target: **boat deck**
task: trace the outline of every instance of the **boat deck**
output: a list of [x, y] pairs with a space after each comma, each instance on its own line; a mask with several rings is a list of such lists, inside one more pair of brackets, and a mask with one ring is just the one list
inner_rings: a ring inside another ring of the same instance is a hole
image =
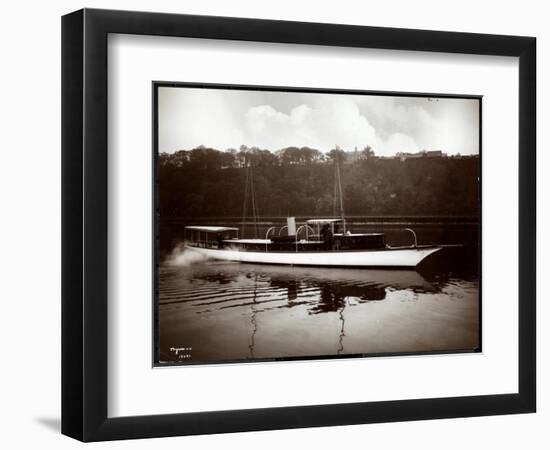
[[354, 234], [348, 233], [346, 234], [335, 234], [331, 240], [327, 241], [319, 239], [319, 236], [311, 236], [307, 239], [302, 239], [296, 240], [294, 236], [276, 237], [269, 239], [244, 239], [240, 238], [193, 241], [188, 241], [189, 245], [200, 248], [225, 249], [240, 250], [238, 251], [299, 252], [339, 251], [362, 250], [375, 250], [387, 248], [383, 233], [370, 233]]

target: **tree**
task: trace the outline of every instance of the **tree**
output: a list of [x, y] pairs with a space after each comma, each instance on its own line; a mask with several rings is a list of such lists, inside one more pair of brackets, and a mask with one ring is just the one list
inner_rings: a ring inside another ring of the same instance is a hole
[[[338, 146], [325, 155], [315, 149], [307, 147], [287, 147], [275, 153], [256, 147], [243, 146], [222, 151], [203, 146], [188, 150], [180, 150], [172, 154], [161, 153], [158, 158], [159, 184], [159, 205], [161, 217], [191, 218], [196, 217], [238, 217], [242, 216], [244, 168], [247, 164], [253, 167], [257, 198], [262, 216], [282, 216], [289, 214], [318, 216], [332, 213], [334, 193], [334, 161], [344, 163], [345, 153]], [[355, 215], [393, 214], [398, 215], [477, 215], [480, 190], [478, 157], [458, 158], [413, 158], [401, 161], [397, 158], [381, 158], [365, 164], [366, 158], [372, 159], [375, 151], [368, 146], [360, 152], [362, 161], [350, 159], [341, 167], [343, 198], [347, 213]]]
[[367, 160], [373, 158], [375, 155], [375, 153], [373, 149], [370, 145], [367, 145], [362, 151], [362, 157]]
[[344, 151], [337, 146], [336, 147], [336, 148], [329, 151], [328, 156], [329, 157], [331, 161], [340, 163], [341, 164], [345, 161], [346, 157], [346, 155]]

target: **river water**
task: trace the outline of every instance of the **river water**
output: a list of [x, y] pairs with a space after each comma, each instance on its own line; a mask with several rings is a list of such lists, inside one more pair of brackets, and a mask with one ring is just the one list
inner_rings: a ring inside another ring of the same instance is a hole
[[224, 362], [346, 357], [417, 353], [478, 351], [480, 347], [480, 287], [476, 251], [462, 249], [446, 249], [435, 256], [418, 270], [388, 270], [307, 268], [245, 264], [199, 260], [181, 252], [176, 252], [162, 262], [159, 271], [158, 326], [158, 364], [219, 363]]

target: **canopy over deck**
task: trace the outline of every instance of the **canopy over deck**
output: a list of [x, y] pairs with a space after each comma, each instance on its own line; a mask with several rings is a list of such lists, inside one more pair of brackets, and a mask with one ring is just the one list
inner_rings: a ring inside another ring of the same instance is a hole
[[318, 224], [331, 223], [342, 222], [343, 220], [339, 218], [328, 218], [324, 219], [311, 219], [307, 220], [307, 223], [310, 224]]
[[187, 226], [184, 228], [191, 230], [206, 232], [215, 233], [220, 233], [228, 231], [238, 231], [239, 229], [235, 227], [231, 227], [211, 226]]

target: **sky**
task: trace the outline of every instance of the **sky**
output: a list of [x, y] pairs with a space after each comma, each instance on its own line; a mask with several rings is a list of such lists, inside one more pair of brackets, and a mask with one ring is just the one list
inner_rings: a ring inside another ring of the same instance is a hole
[[479, 101], [474, 99], [412, 97], [368, 95], [329, 94], [174, 87], [158, 87], [159, 152], [172, 153], [179, 150], [188, 150], [202, 145], [222, 150], [232, 148], [237, 149], [242, 145], [275, 151], [290, 146], [307, 146], [327, 153], [337, 145], [345, 151], [361, 150], [369, 144], [378, 156], [390, 156], [400, 152], [415, 152], [423, 150], [441, 150], [448, 154], [479, 154]]

